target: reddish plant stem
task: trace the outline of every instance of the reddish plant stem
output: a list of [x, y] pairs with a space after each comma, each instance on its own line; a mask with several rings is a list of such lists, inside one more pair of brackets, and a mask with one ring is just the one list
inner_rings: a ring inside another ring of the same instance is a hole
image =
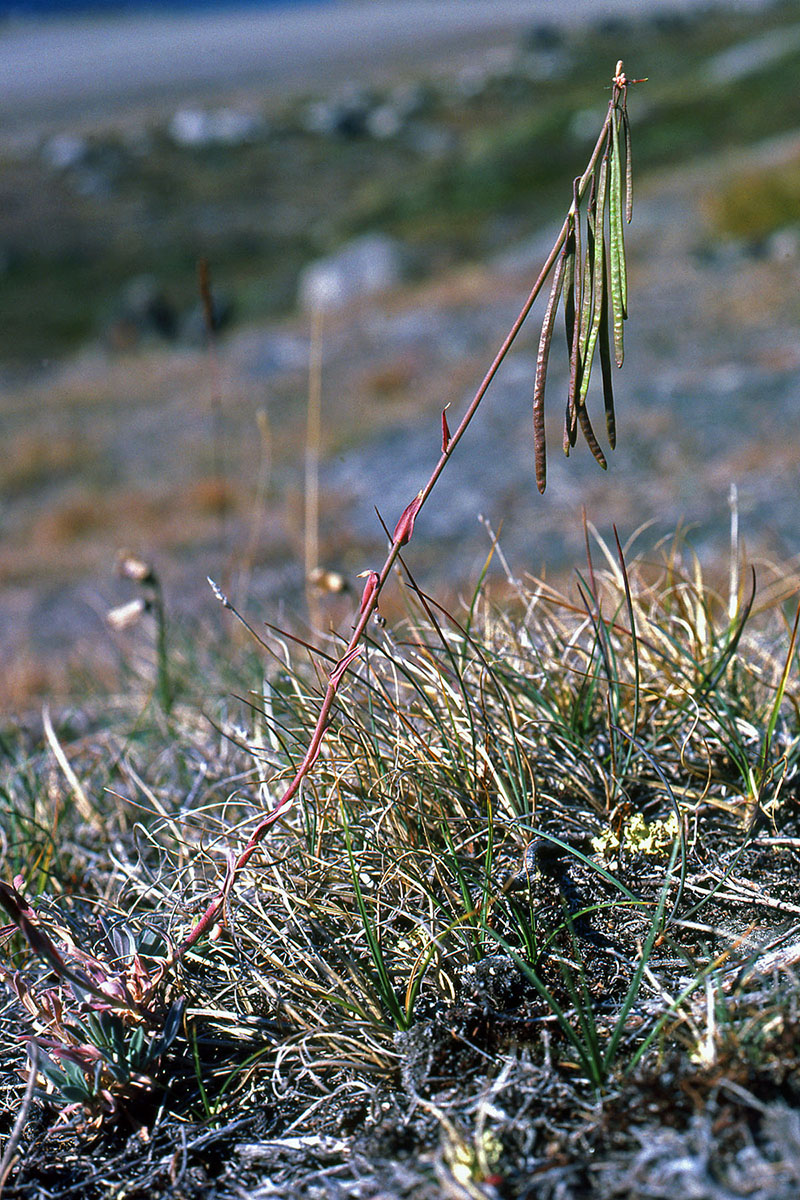
[[[379, 601], [382, 590], [407, 538], [396, 532], [386, 559], [353, 631], [350, 641], [331, 673], [321, 707], [306, 753], [281, 798], [256, 826], [247, 843], [229, 868], [224, 885], [175, 952], [179, 960], [216, 922], [236, 878], [249, 861], [270, 828], [286, 811], [318, 757], [328, 725], [329, 716], [344, 673], [343, 664], [356, 650]], [[562, 248], [605, 143], [607, 131], [620, 98], [624, 99], [627, 82], [619, 64], [613, 82], [612, 96], [606, 118], [586, 169], [575, 185], [573, 201], [552, 249], [530, 292], [458, 426], [449, 439], [429, 479], [418, 494], [414, 517], [424, 505], [457, 445], [465, 433], [503, 361], [514, 343]]]

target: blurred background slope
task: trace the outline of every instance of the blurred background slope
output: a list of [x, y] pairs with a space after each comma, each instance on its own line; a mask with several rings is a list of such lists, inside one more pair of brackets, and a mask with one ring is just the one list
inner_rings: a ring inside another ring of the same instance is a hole
[[[257, 620], [304, 615], [304, 456], [312, 310], [322, 315], [322, 450], [319, 561], [348, 580], [377, 561], [383, 543], [374, 504], [391, 525], [438, 455], [439, 410], [450, 401], [458, 414], [514, 315], [552, 239], [603, 116], [614, 62], [650, 79], [630, 96], [638, 191], [630, 237], [632, 281], [626, 367], [618, 375], [620, 444], [605, 475], [580, 449], [565, 463], [557, 447], [567, 363], [553, 361], [550, 483], [543, 501], [534, 493], [529, 412], [538, 329], [531, 323], [420, 525], [412, 563], [428, 586], [449, 595], [473, 580], [492, 543], [479, 514], [498, 529], [513, 572], [569, 572], [581, 560], [581, 506], [606, 535], [615, 521], [624, 540], [650, 521], [638, 545], [651, 548], [682, 520], [692, 526], [697, 551], [724, 570], [730, 487], [736, 484], [741, 525], [753, 556], [791, 561], [798, 552], [797, 400], [800, 359], [800, 4], [584, 3], [568, 5], [505, 2], [398, 0], [392, 3], [168, 7], [23, 20], [21, 3], [0, 8], [0, 362], [0, 650], [8, 709], [115, 680], [120, 651], [104, 621], [107, 607], [131, 594], [113, 571], [117, 550], [130, 548], [158, 564], [176, 622], [209, 621], [215, 609], [204, 577], [218, 577]], [[211, 348], [198, 285], [198, 261], [209, 263], [216, 330]]]

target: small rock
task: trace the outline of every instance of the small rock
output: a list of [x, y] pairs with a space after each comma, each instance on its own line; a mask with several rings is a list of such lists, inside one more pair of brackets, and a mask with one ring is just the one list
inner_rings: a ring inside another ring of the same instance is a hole
[[88, 145], [84, 138], [70, 134], [57, 134], [47, 140], [42, 148], [42, 157], [46, 164], [55, 170], [64, 171], [82, 164], [88, 155]]
[[327, 136], [350, 138], [362, 136], [367, 130], [368, 119], [375, 105], [370, 95], [361, 88], [352, 87], [346, 89], [336, 98], [316, 101], [308, 106], [302, 118], [302, 123], [306, 132]]
[[491, 83], [491, 74], [485, 66], [471, 65], [462, 69], [458, 74], [455, 81], [455, 90], [457, 98], [463, 101], [478, 100], [485, 92]]
[[366, 130], [373, 137], [383, 140], [387, 140], [397, 136], [402, 131], [404, 124], [403, 116], [396, 107], [389, 103], [385, 103], [372, 110], [366, 118]]
[[333, 255], [309, 264], [301, 273], [299, 283], [299, 302], [304, 310], [332, 310], [342, 308], [358, 299], [396, 286], [403, 278], [404, 268], [402, 249], [396, 240], [382, 234], [368, 234], [349, 243]]
[[191, 109], [180, 109], [174, 115], [168, 126], [168, 133], [173, 142], [180, 146], [199, 146], [207, 143], [209, 134], [209, 125], [208, 114], [201, 110]]
[[800, 253], [800, 229], [789, 226], [775, 231], [768, 238], [765, 246], [766, 256], [772, 261], [778, 262], [797, 257]]
[[261, 127], [258, 120], [248, 113], [230, 108], [222, 108], [210, 111], [183, 107], [175, 113], [168, 126], [168, 134], [176, 145], [188, 148], [202, 148], [212, 145], [240, 145], [252, 140]]
[[337, 118], [337, 112], [335, 106], [326, 100], [318, 100], [309, 104], [301, 115], [301, 124], [305, 132], [318, 135], [327, 136], [334, 132]]

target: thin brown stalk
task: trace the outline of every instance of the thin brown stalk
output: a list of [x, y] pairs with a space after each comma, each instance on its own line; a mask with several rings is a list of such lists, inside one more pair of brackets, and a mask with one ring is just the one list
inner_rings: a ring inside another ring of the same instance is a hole
[[305, 449], [305, 509], [304, 532], [304, 563], [306, 584], [308, 588], [319, 565], [319, 471], [321, 436], [322, 359], [322, 310], [315, 307], [311, 319], [306, 442]]
[[217, 348], [217, 320], [213, 298], [210, 267], [207, 259], [201, 258], [197, 265], [197, 282], [206, 337], [206, 344], [209, 372], [210, 406], [213, 430], [212, 445], [214, 481], [219, 491], [218, 515], [219, 519], [219, 548], [221, 556], [227, 543], [226, 512], [226, 477], [224, 443], [224, 423], [222, 379]]

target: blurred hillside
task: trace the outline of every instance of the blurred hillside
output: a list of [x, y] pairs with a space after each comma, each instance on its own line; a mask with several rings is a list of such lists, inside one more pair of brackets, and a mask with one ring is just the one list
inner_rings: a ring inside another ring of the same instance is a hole
[[[0, 651], [7, 662], [8, 706], [79, 685], [82, 670], [113, 682], [118, 652], [103, 620], [106, 607], [131, 595], [114, 577], [115, 554], [124, 545], [156, 560], [164, 577], [171, 611], [189, 620], [214, 615], [204, 576], [212, 574], [266, 620], [302, 611], [304, 450], [310, 319], [296, 306], [302, 269], [369, 233], [389, 238], [396, 273], [389, 290], [324, 316], [321, 561], [351, 579], [376, 558], [382, 537], [372, 509], [377, 501], [390, 526], [436, 456], [439, 409], [471, 394], [539, 268], [603, 116], [607, 82], [617, 58], [649, 80], [630, 97], [638, 194], [631, 233], [632, 279], [627, 365], [619, 375], [620, 447], [606, 476], [582, 454], [561, 462], [555, 411], [549, 491], [542, 502], [534, 494], [528, 421], [538, 329], [534, 325], [505, 369], [436, 506], [421, 519], [414, 560], [428, 585], [453, 590], [472, 577], [491, 546], [478, 512], [499, 528], [513, 572], [572, 569], [580, 557], [580, 505], [607, 532], [613, 519], [624, 540], [645, 520], [654, 520], [649, 545], [683, 519], [696, 524], [699, 549], [723, 559], [730, 483], [738, 484], [742, 527], [755, 550], [784, 558], [797, 555], [797, 414], [800, 304], [800, 4], [755, 9], [697, 8], [690, 14], [603, 21], [569, 31], [540, 23], [507, 45], [420, 72], [406, 68], [384, 86], [349, 85], [267, 104], [257, 91], [170, 106], [117, 129], [66, 126], [5, 147], [0, 175], [2, 325], [0, 329], [3, 532], [0, 548]], [[210, 352], [197, 279], [199, 259], [209, 263], [219, 329]], [[550, 395], [558, 397], [566, 366], [555, 363]], [[346, 620], [348, 598], [332, 616]]]

